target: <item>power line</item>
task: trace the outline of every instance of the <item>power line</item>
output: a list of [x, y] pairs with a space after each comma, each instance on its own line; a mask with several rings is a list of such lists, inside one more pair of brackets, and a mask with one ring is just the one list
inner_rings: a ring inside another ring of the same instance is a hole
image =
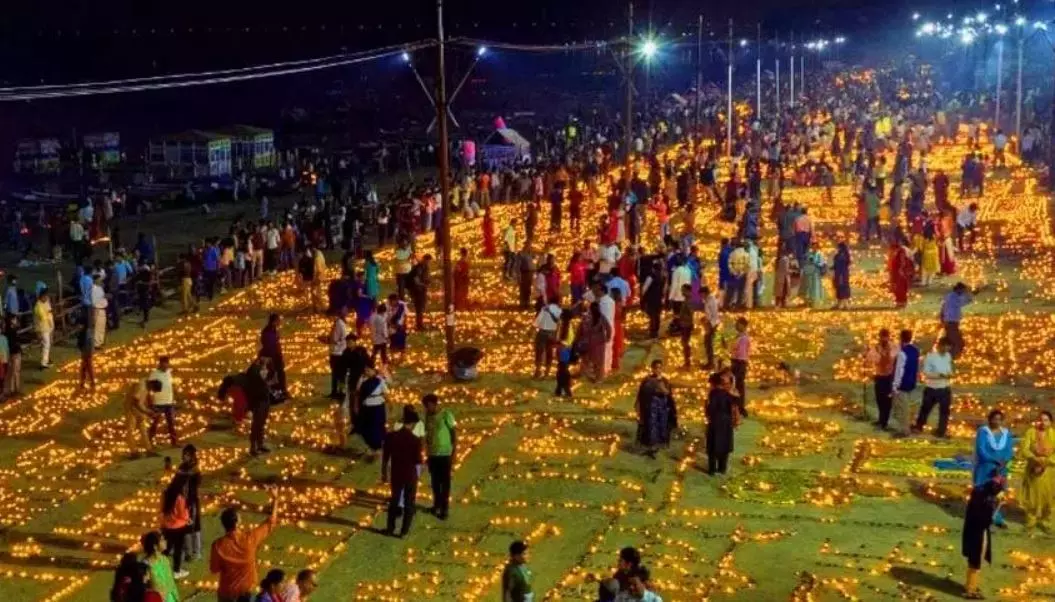
[[[361, 63], [432, 47], [437, 43], [432, 40], [423, 40], [414, 43], [389, 46], [364, 52], [250, 67], [217, 71], [105, 81], [76, 84], [0, 89], [0, 102], [77, 97], [134, 92], [182, 88], [197, 86], [237, 82], [304, 73]], [[9, 93], [4, 90], [26, 90], [20, 93]]]

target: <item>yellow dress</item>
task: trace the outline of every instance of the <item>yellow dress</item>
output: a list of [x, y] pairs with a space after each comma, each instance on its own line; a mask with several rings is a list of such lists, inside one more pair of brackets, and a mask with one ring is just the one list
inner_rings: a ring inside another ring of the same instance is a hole
[[922, 244], [921, 255], [921, 271], [925, 274], [935, 274], [940, 270], [938, 245], [934, 239], [925, 239]]
[[1048, 521], [1055, 503], [1055, 428], [1051, 427], [1039, 432], [1035, 427], [1031, 427], [1026, 433], [1019, 446], [1019, 452], [1026, 464], [1024, 471], [1020, 502], [1027, 516], [1027, 526], [1033, 526], [1039, 521]]

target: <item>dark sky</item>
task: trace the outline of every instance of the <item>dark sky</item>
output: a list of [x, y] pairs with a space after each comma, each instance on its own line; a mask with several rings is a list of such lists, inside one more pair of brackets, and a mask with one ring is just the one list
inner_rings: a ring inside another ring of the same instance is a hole
[[[0, 26], [0, 79], [14, 83], [61, 82], [112, 76], [149, 75], [185, 70], [238, 66], [268, 61], [309, 57], [347, 49], [353, 50], [434, 36], [434, 2], [429, 0], [365, 1], [302, 0], [282, 4], [263, 0], [176, 0], [169, 2], [134, 0], [37, 0], [5, 3], [5, 18]], [[837, 33], [873, 38], [874, 30], [906, 21], [911, 11], [907, 0], [874, 1], [828, 0], [758, 0], [751, 2], [710, 3], [682, 0], [635, 0], [636, 21], [643, 26], [651, 13], [655, 28], [670, 31], [693, 29], [701, 8], [709, 27], [723, 36], [730, 16], [738, 22], [737, 35], [749, 35], [760, 20], [765, 31], [810, 30], [818, 35]], [[626, 28], [626, 3], [613, 0], [532, 0], [518, 3], [489, 0], [449, 0], [447, 8], [449, 35], [531, 42], [557, 42], [573, 39], [600, 39], [622, 35]]]

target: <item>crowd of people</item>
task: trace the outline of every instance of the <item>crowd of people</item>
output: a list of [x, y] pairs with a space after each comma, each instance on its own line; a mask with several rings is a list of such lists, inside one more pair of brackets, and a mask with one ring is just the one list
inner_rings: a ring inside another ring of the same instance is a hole
[[[677, 340], [682, 371], [697, 371], [707, 379], [705, 471], [714, 476], [728, 473], [737, 428], [748, 416], [747, 385], [753, 350], [749, 313], [765, 306], [819, 308], [826, 306], [829, 272], [836, 310], [852, 310], [853, 250], [874, 241], [886, 245], [890, 293], [897, 308], [906, 307], [911, 287], [927, 288], [957, 273], [956, 256], [971, 251], [987, 172], [1005, 164], [1006, 136], [970, 126], [958, 207], [950, 199], [950, 177], [927, 168], [928, 153], [951, 140], [957, 129], [936, 109], [915, 104], [876, 112], [872, 107], [885, 88], [871, 79], [840, 87], [819, 78], [799, 105], [764, 120], [747, 118], [735, 140], [725, 141], [714, 107], [696, 130], [687, 111], [640, 116], [630, 149], [619, 149], [619, 129], [582, 124], [553, 136], [553, 155], [524, 162], [472, 166], [467, 160], [451, 182], [451, 211], [479, 224], [482, 258], [500, 260], [500, 275], [516, 289], [512, 305], [533, 313], [534, 379], [555, 378], [555, 396], [573, 397], [578, 379], [600, 384], [625, 369], [629, 315], [638, 309], [647, 317], [646, 341]], [[382, 200], [374, 187], [350, 175], [339, 158], [316, 156], [299, 165], [302, 195], [290, 209], [277, 212], [261, 194], [256, 219], [238, 216], [225, 236], [208, 238], [179, 257], [177, 276], [180, 309], [190, 314], [228, 288], [240, 288], [281, 271], [291, 271], [311, 309], [334, 320], [318, 341], [328, 349], [334, 434], [331, 453], [345, 453], [351, 436], [358, 436], [390, 486], [384, 533], [406, 537], [414, 524], [420, 474], [428, 471], [436, 520], [447, 520], [458, 444], [455, 414], [433, 393], [389, 416], [392, 371], [408, 344], [408, 333], [425, 330], [433, 263], [418, 238], [437, 229], [443, 205], [436, 181], [401, 189]], [[878, 427], [904, 437], [922, 433], [935, 407], [938, 411], [937, 437], [948, 437], [955, 361], [966, 348], [960, 328], [963, 311], [977, 292], [957, 283], [942, 301], [943, 336], [924, 354], [906, 329], [895, 344], [885, 329], [866, 358], [873, 377]], [[78, 267], [70, 288], [77, 293], [82, 386], [96, 387], [92, 358], [130, 305], [141, 311], [143, 326], [161, 294], [154, 243], [143, 235], [129, 254], [119, 247], [108, 262], [93, 261], [83, 207], [65, 230]], [[161, 496], [159, 529], [142, 535], [141, 552], [124, 556], [115, 577], [113, 600], [177, 602], [186, 564], [201, 558], [201, 474], [194, 445], [187, 445]], [[279, 519], [279, 492], [274, 492], [270, 517], [253, 529], [242, 529], [234, 507], [219, 515], [225, 534], [210, 547], [209, 570], [219, 576], [218, 600], [288, 602], [308, 596], [317, 585], [315, 572], [304, 569], [291, 579], [279, 568], [258, 577], [256, 553]], [[271, 405], [290, 399], [281, 335], [282, 315], [273, 313], [261, 331], [257, 355], [245, 370], [224, 378], [217, 397], [231, 403], [235, 421], [251, 416], [248, 447], [253, 458], [270, 453], [265, 437]], [[978, 593], [978, 571], [988, 554], [990, 524], [1003, 523], [998, 501], [1014, 446], [998, 409], [978, 432], [963, 547], [969, 566], [967, 593]], [[157, 368], [124, 391], [124, 416], [130, 453], [156, 454], [153, 437], [164, 419], [172, 447], [184, 445], [176, 431], [176, 399], [170, 362], [162, 356]], [[655, 458], [682, 430], [675, 386], [664, 373], [675, 363], [671, 357], [652, 360], [635, 396], [636, 445], [646, 457]], [[1021, 498], [1031, 525], [1048, 524], [1054, 487], [1044, 468], [1054, 461], [1050, 414], [1043, 413], [1018, 446], [1029, 465]], [[855, 220], [830, 257], [809, 207], [784, 200], [784, 186], [816, 187], [816, 208], [831, 205], [835, 184], [849, 184], [857, 206]], [[7, 396], [19, 394], [22, 349], [17, 333], [27, 304], [14, 276], [9, 276], [3, 307], [9, 309], [0, 343], [0, 373]], [[616, 575], [600, 584], [599, 600], [659, 600], [636, 549], [621, 550]], [[504, 601], [527, 602], [533, 594], [525, 542], [513, 542], [501, 581]], [[469, 311], [479, 278], [472, 269], [470, 249], [461, 249], [453, 269], [454, 310]], [[32, 323], [42, 348], [41, 367], [46, 369], [55, 321], [46, 287], [33, 294]], [[711, 211], [736, 234], [722, 239], [716, 257], [701, 257], [696, 219], [701, 210]], [[393, 283], [383, 283], [374, 250], [394, 243]], [[552, 237], [565, 231], [582, 243], [560, 258]], [[516, 201], [521, 209], [501, 225], [494, 218], [498, 204]], [[778, 232], [771, 258], [762, 247], [761, 231], [768, 227]], [[619, 170], [625, 152], [633, 150], [632, 170]], [[915, 390], [922, 389], [919, 413], [910, 417]], [[735, 152], [725, 165], [720, 150], [727, 141]], [[765, 272], [772, 271], [772, 293], [765, 293]], [[994, 157], [983, 154], [983, 140], [993, 143]], [[736, 332], [726, 337], [727, 314]], [[337, 270], [326, 262], [341, 253]]]

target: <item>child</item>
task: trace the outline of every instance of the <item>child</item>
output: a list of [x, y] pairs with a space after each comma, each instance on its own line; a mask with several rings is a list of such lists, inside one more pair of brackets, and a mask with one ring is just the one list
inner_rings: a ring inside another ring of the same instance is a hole
[[560, 397], [573, 398], [571, 387], [572, 379], [570, 367], [577, 359], [574, 349], [574, 331], [570, 326], [573, 313], [571, 310], [563, 310], [559, 332], [558, 365], [556, 375], [556, 389], [554, 395]]
[[82, 327], [77, 336], [77, 346], [81, 353], [80, 378], [80, 389], [84, 390], [86, 381], [90, 382], [90, 387], [93, 392], [95, 389], [95, 381], [93, 361], [94, 341], [89, 324], [85, 323]]

